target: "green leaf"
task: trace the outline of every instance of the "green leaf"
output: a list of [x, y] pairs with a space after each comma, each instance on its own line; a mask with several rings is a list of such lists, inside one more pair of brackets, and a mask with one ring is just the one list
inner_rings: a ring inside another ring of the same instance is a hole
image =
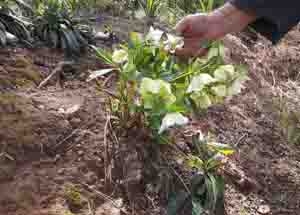
[[210, 196], [209, 200], [210, 198], [209, 205], [210, 205], [209, 210], [215, 210], [218, 197], [218, 188], [217, 181], [215, 177], [215, 175], [208, 173], [208, 178], [205, 180], [211, 182], [207, 184], [209, 184], [208, 195]]
[[197, 76], [193, 77], [193, 78], [187, 90], [187, 93], [197, 92], [200, 91], [206, 86], [210, 84], [215, 82], [217, 80], [213, 78], [213, 77], [208, 74], [204, 73], [202, 73]]
[[195, 200], [192, 200], [192, 215], [203, 215], [205, 210], [204, 209], [200, 201], [198, 200], [199, 201]]
[[244, 87], [243, 83], [247, 80], [247, 77], [240, 77], [236, 78], [232, 83], [231, 86], [228, 87], [227, 91], [227, 95], [230, 96], [231, 96], [241, 93], [241, 91]]
[[115, 63], [120, 64], [121, 64], [127, 61], [128, 59], [128, 55], [127, 51], [126, 51], [122, 49], [118, 50], [115, 50], [112, 56], [112, 59]]
[[158, 133], [160, 134], [172, 127], [175, 126], [182, 126], [187, 124], [189, 120], [188, 119], [188, 118], [183, 116], [182, 114], [178, 113], [170, 113], [166, 114], [162, 121], [162, 123]]
[[88, 77], [86, 81], [88, 82], [97, 78], [104, 75], [109, 73], [117, 69], [113, 68], [109, 68], [111, 69], [103, 69], [95, 71], [92, 72]]
[[135, 64], [134, 64], [130, 61], [126, 63], [122, 69], [121, 73], [124, 78], [125, 76], [125, 79], [130, 80], [137, 80], [138, 77], [140, 73], [138, 72], [136, 67]]
[[193, 93], [192, 93], [190, 97], [195, 103], [198, 108], [205, 109], [212, 105], [213, 104], [211, 98], [210, 100], [210, 96], [207, 93], [203, 92], [195, 92]]
[[213, 59], [211, 58], [215, 57], [219, 56], [219, 51], [217, 47], [211, 47], [208, 52], [207, 57], [206, 56], [207, 60]]
[[227, 155], [225, 156], [232, 155], [234, 152], [235, 154], [235, 151], [230, 145], [226, 144], [219, 143], [215, 142], [208, 142], [207, 144], [209, 147], [210, 148], [222, 154]]
[[95, 51], [97, 56], [98, 57], [106, 63], [111, 64], [113, 65], [114, 63], [112, 59], [112, 55], [108, 52], [103, 49], [97, 48], [96, 46], [90, 45], [89, 47]]
[[168, 83], [162, 80], [155, 80], [148, 78], [143, 78], [141, 82], [140, 90], [139, 91], [143, 100], [145, 109], [146, 108], [152, 108], [155, 106], [161, 105], [161, 107], [166, 106], [168, 106], [172, 104], [176, 101], [176, 97], [172, 94], [171, 89], [171, 85]]
[[140, 45], [143, 41], [142, 34], [141, 34], [137, 32], [131, 32], [130, 35], [130, 42], [134, 47]]
[[225, 85], [216, 85], [218, 86], [213, 86], [211, 89], [213, 93], [217, 96], [221, 97], [225, 97], [227, 94], [227, 89]]
[[195, 168], [199, 170], [203, 170], [203, 166], [204, 162], [198, 157], [193, 155], [188, 155], [187, 160], [187, 165], [191, 168]]
[[223, 66], [219, 66], [214, 72], [214, 78], [217, 79], [217, 80], [222, 82], [232, 79], [232, 77], [233, 77], [235, 73], [235, 69], [234, 66], [230, 65], [221, 65]]

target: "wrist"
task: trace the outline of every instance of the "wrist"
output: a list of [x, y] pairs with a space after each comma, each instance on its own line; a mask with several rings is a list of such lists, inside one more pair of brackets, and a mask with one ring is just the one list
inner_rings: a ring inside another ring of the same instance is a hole
[[222, 37], [229, 33], [234, 33], [243, 29], [249, 24], [255, 20], [256, 18], [255, 14], [247, 12], [244, 11], [237, 8], [233, 5], [229, 3], [226, 3], [225, 5], [213, 11], [208, 14], [208, 18], [210, 25], [213, 30], [213, 35], [214, 39], [217, 39]]

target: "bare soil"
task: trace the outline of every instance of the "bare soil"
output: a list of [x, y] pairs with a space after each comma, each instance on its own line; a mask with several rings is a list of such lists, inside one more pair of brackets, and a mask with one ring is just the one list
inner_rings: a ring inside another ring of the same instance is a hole
[[[48, 215], [93, 214], [97, 215], [132, 214], [166, 214], [164, 196], [158, 194], [151, 189], [154, 179], [149, 172], [152, 168], [147, 159], [160, 161], [154, 157], [165, 151], [164, 146], [157, 152], [149, 141], [140, 136], [138, 129], [127, 137], [117, 138], [118, 145], [116, 145], [115, 134], [111, 132], [110, 126], [105, 109], [106, 94], [99, 90], [99, 83], [106, 83], [105, 88], [111, 92], [116, 84], [113, 76], [109, 79], [105, 77], [97, 82], [84, 82], [89, 70], [104, 67], [95, 59], [83, 60], [79, 69], [80, 75], [70, 80], [64, 80], [63, 88], [53, 81], [41, 89], [36, 87], [51, 72], [59, 59], [58, 54], [48, 50], [41, 51], [20, 49], [3, 49], [0, 53], [0, 192], [0, 215]], [[300, 215], [300, 144], [289, 144], [280, 124], [278, 112], [274, 104], [274, 99], [278, 98], [282, 91], [291, 93], [292, 97], [299, 98], [298, 80], [300, 64], [299, 30], [295, 29], [288, 34], [278, 46], [271, 46], [269, 42], [259, 36], [242, 33], [238, 35], [230, 35], [224, 39], [227, 50], [227, 57], [229, 62], [248, 64], [250, 78], [243, 93], [233, 98], [222, 105], [210, 108], [207, 114], [195, 120], [187, 129], [200, 129], [213, 132], [221, 142], [232, 144], [237, 149], [237, 153], [230, 163], [242, 172], [253, 184], [249, 186], [242, 184], [234, 177], [226, 176], [226, 211], [228, 215], [254, 215], [263, 214], [286, 215]], [[131, 25], [129, 20], [119, 23], [108, 17], [122, 39], [126, 39], [125, 33], [133, 29], [142, 30], [143, 26]], [[42, 55], [54, 60], [53, 63], [42, 66], [34, 60]], [[167, 179], [167, 175], [161, 174], [161, 179]], [[172, 160], [171, 153], [167, 159]], [[289, 86], [290, 81], [295, 85]]]

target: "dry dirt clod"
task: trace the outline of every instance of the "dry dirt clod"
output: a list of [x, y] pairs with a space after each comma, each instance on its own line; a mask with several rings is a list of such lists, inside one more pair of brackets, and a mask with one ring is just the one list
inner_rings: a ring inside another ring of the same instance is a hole
[[60, 169], [56, 172], [60, 175], [64, 173], [64, 169]]
[[267, 205], [260, 205], [258, 209], [258, 212], [261, 214], [269, 214], [271, 210], [269, 206]]
[[77, 126], [81, 123], [81, 119], [79, 118], [72, 118], [70, 121], [71, 125], [73, 126]]
[[95, 184], [97, 182], [98, 178], [95, 173], [91, 172], [87, 172], [89, 173], [85, 174], [86, 183], [90, 185]]

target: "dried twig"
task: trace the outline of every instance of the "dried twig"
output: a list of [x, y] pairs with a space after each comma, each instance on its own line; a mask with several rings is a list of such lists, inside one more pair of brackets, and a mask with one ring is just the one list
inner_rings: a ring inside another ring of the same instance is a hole
[[186, 184], [181, 176], [168, 162], [164, 157], [163, 159], [167, 164], [170, 169], [172, 169], [172, 170], [174, 173], [179, 179], [185, 188], [188, 193], [191, 194], [191, 192], [187, 185]]
[[108, 182], [108, 178], [111, 183], [111, 171], [108, 170], [108, 165], [109, 167], [108, 160], [108, 155], [109, 157], [108, 150], [108, 146], [107, 139], [108, 131], [108, 127], [110, 120], [110, 115], [107, 115], [106, 124], [105, 122], [104, 131], [104, 140], [103, 142], [105, 151], [104, 156], [104, 165], [105, 181], [105, 186], [107, 186]]
[[118, 209], [125, 214], [130, 214], [124, 209], [123, 208], [123, 207], [118, 205], [111, 197], [95, 189], [89, 185], [85, 183], [81, 182], [78, 182], [91, 192], [95, 193], [98, 196], [104, 199], [105, 200], [109, 201], [111, 204], [113, 206]]
[[59, 72], [61, 72], [63, 65], [67, 62], [63, 61], [61, 62], [58, 63], [58, 64], [50, 74], [49, 76], [48, 76], [39, 84], [38, 89], [42, 88], [45, 85], [50, 81], [52, 77], [53, 77]]
[[77, 133], [81, 128], [76, 128], [78, 129], [73, 130], [71, 133], [58, 143], [53, 146], [52, 149], [55, 150], [56, 149], [63, 144]]
[[110, 96], [114, 98], [119, 99], [119, 97], [114, 93], [110, 91], [105, 89], [101, 89], [101, 91], [102, 91]]
[[179, 179], [185, 188], [188, 193], [191, 194], [191, 192], [189, 188], [188, 187], [179, 173], [171, 166], [169, 166], [173, 171], [174, 173]]
[[234, 145], [234, 147], [238, 147], [238, 146], [243, 139], [249, 134], [246, 133], [240, 137]]
[[106, 77], [102, 84], [102, 87], [105, 87], [108, 82], [110, 81], [114, 74], [112, 73], [113, 74], [109, 74], [108, 77]]

